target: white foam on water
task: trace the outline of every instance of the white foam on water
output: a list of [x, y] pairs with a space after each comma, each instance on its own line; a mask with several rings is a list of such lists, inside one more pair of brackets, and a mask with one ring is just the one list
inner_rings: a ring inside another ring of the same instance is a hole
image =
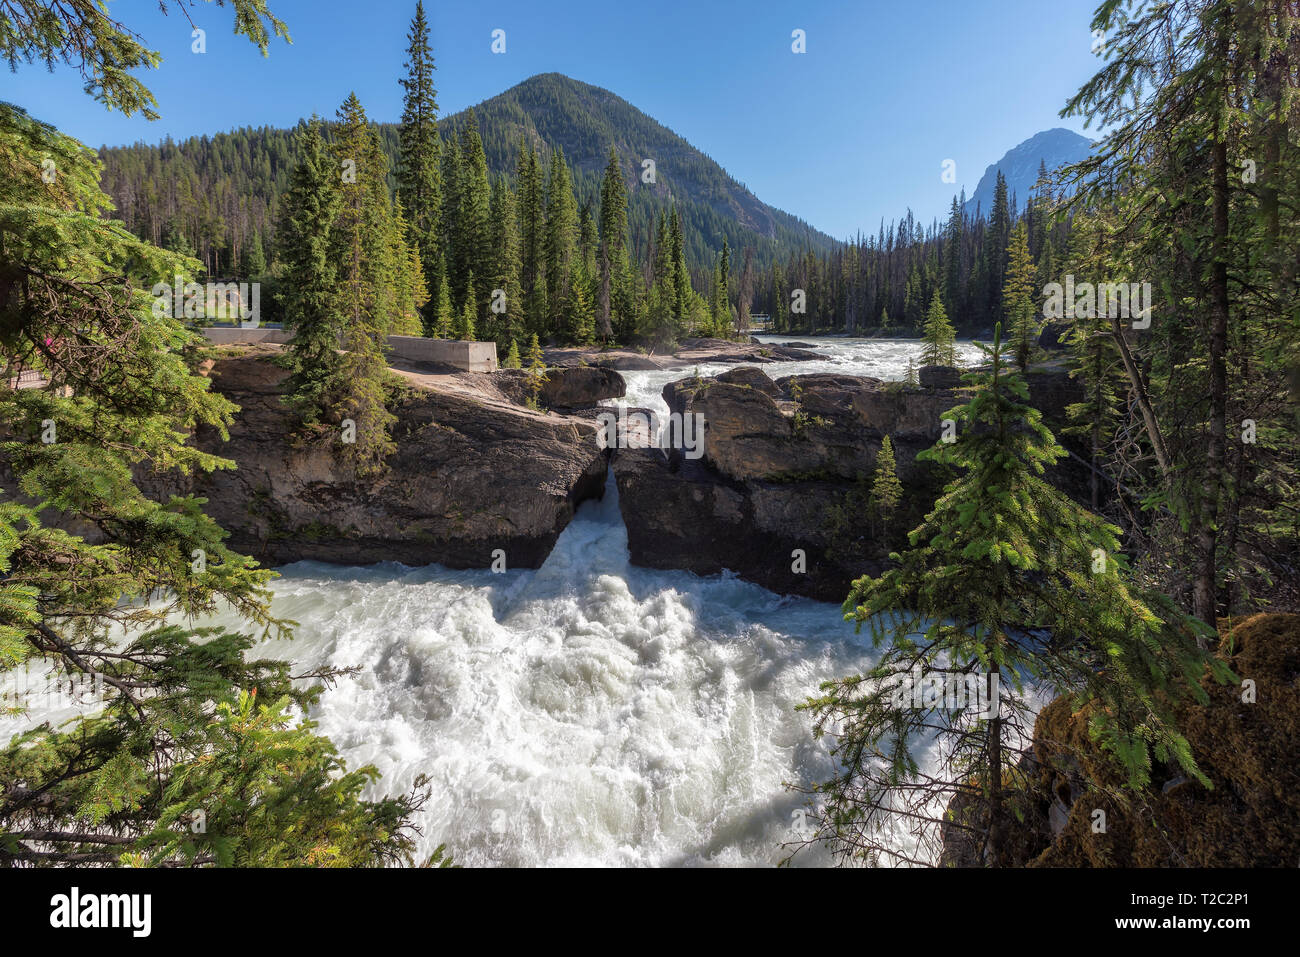
[[[757, 366], [774, 380], [785, 376], [821, 373], [868, 376], [888, 381], [905, 379], [909, 357], [919, 370], [924, 344], [918, 339], [874, 339], [831, 337], [801, 337], [794, 335], [759, 335], [760, 342], [771, 344], [802, 341], [812, 347], [808, 350], [828, 358], [803, 361], [780, 361]], [[665, 370], [637, 370], [620, 372], [627, 384], [626, 397], [607, 404], [650, 409], [665, 417], [668, 410], [661, 393], [665, 384], [696, 375], [696, 367]], [[970, 365], [983, 355], [971, 341], [960, 341], [955, 344], [958, 361]], [[701, 377], [713, 376], [744, 363], [710, 363], [698, 366]]]
[[[823, 745], [813, 741], [809, 715], [793, 710], [825, 680], [862, 672], [875, 657], [835, 605], [780, 596], [729, 575], [709, 577], [632, 567], [612, 476], [602, 501], [583, 504], [541, 569], [504, 572], [390, 565], [350, 568], [307, 562], [287, 566], [274, 586], [274, 612], [300, 622], [295, 641], [263, 644], [253, 654], [293, 658], [296, 671], [325, 665], [361, 667], [324, 694], [312, 716], [352, 767], [373, 763], [383, 775], [369, 795], [403, 793], [423, 773], [433, 790], [419, 817], [421, 858], [442, 842], [466, 865], [769, 865], [786, 856], [806, 799], [784, 785], [829, 779], [834, 769]], [[829, 370], [899, 379], [918, 342], [823, 340], [817, 346], [831, 361], [767, 366], [770, 375]], [[649, 405], [664, 383], [685, 373], [629, 373], [629, 405]], [[801, 851], [796, 864], [829, 864], [827, 851]], [[0, 724], [5, 737], [19, 729], [11, 719]]]

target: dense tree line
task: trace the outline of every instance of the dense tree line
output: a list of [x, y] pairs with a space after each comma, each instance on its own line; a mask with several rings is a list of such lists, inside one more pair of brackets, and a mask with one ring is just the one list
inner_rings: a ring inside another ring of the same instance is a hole
[[953, 198], [947, 220], [922, 226], [910, 211], [898, 221], [881, 225], [876, 236], [861, 235], [823, 255], [808, 248], [769, 266], [755, 293], [754, 310], [772, 316], [775, 331], [802, 334], [846, 333], [850, 335], [919, 335], [936, 292], [957, 328], [967, 334], [990, 331], [994, 323], [1009, 320], [1003, 293], [1013, 236], [1022, 228], [1030, 269], [1026, 271], [1021, 258], [1018, 282], [1031, 273], [1036, 290], [1052, 279], [1069, 245], [1071, 218], [1056, 215], [1051, 208], [1058, 192], [1054, 178], [1040, 163], [1039, 188], [1018, 208], [1000, 171], [996, 179], [995, 200], [987, 218], [965, 212], [965, 194]]

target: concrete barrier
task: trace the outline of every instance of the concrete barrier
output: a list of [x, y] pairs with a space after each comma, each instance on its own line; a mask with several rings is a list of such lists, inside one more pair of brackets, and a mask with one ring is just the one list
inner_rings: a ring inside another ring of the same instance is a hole
[[[439, 363], [465, 371], [478, 372], [494, 372], [499, 368], [495, 342], [485, 342], [431, 339], [409, 336], [388, 336], [387, 341], [391, 354], [410, 361]], [[203, 334], [215, 345], [231, 345], [265, 343], [287, 343], [291, 338], [291, 333], [281, 328], [203, 327]]]
[[263, 343], [274, 343], [283, 344], [288, 342], [292, 336], [283, 328], [269, 327], [246, 328], [238, 327], [204, 327], [202, 330], [206, 338], [215, 345], [237, 345]]
[[480, 372], [494, 372], [499, 368], [495, 342], [445, 340], [406, 336], [389, 336], [387, 342], [393, 354], [412, 361], [425, 361], [446, 364], [465, 371]]

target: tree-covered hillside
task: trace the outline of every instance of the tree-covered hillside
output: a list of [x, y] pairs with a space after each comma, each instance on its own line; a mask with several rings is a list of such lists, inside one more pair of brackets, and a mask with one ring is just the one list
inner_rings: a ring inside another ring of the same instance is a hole
[[[681, 218], [686, 262], [698, 281], [710, 274], [724, 239], [736, 250], [753, 245], [755, 266], [762, 268], [807, 248], [823, 254], [835, 246], [832, 239], [802, 221], [763, 202], [685, 140], [611, 92], [553, 73], [536, 76], [474, 107], [490, 174], [512, 177], [521, 140], [535, 147], [548, 166], [552, 148], [561, 147], [572, 172], [577, 202], [597, 207], [600, 178], [611, 146], [618, 151], [628, 189], [628, 226], [632, 255], [643, 258], [657, 217], [675, 203]], [[196, 254], [212, 274], [243, 273], [256, 236], [265, 249], [273, 243], [279, 199], [297, 162], [294, 131], [260, 127], [183, 140], [100, 149], [104, 190], [112, 197], [124, 222], [143, 239]], [[391, 168], [397, 170], [398, 124], [377, 125]], [[466, 111], [438, 121], [444, 139], [465, 126]], [[642, 160], [655, 161], [655, 183], [643, 183]]]

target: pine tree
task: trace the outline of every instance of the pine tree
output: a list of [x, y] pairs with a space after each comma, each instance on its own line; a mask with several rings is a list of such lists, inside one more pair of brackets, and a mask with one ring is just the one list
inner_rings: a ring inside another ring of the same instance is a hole
[[513, 338], [510, 342], [508, 353], [502, 368], [511, 369], [518, 369], [522, 368], [521, 359], [517, 343]]
[[557, 146], [552, 153], [547, 190], [547, 203], [544, 246], [549, 330], [553, 335], [564, 332], [571, 305], [571, 275], [577, 237], [577, 206], [562, 149]]
[[960, 308], [962, 302], [963, 276], [963, 246], [965, 230], [964, 212], [955, 195], [950, 208], [949, 217], [944, 229], [944, 268], [943, 291], [945, 301], [950, 304], [958, 315], [962, 314]]
[[267, 272], [267, 263], [260, 231], [254, 230], [248, 248], [243, 257], [243, 271], [251, 279], [257, 279]]
[[[922, 863], [936, 856], [945, 827], [960, 826], [989, 866], [1004, 866], [1015, 817], [1023, 808], [1022, 736], [1034, 713], [1030, 694], [1041, 681], [1070, 696], [1074, 711], [1088, 707], [1091, 734], [1137, 789], [1149, 782], [1152, 760], [1175, 760], [1185, 774], [1206, 782], [1174, 720], [1174, 703], [1187, 687], [1201, 702], [1209, 699], [1197, 683], [1208, 664], [1223, 681], [1228, 671], [1198, 651], [1188, 621], [1162, 598], [1140, 592], [1124, 565], [1116, 529], [1080, 507], [1041, 478], [1045, 468], [1065, 454], [1027, 400], [1026, 383], [1006, 365], [999, 326], [988, 356], [990, 371], [966, 375], [975, 388], [969, 402], [947, 413], [959, 423], [958, 439], [922, 453], [922, 457], [959, 470], [888, 572], [856, 580], [844, 607], [883, 652], [870, 674], [825, 683], [821, 695], [801, 706], [814, 714], [816, 734], [840, 727], [832, 752], [843, 764], [843, 773], [815, 789], [825, 803], [821, 832], [844, 854]], [[984, 692], [982, 700], [950, 694], [917, 701], [905, 690], [913, 675], [920, 673], [961, 683], [974, 680]], [[899, 849], [888, 823], [902, 813], [919, 845], [916, 851]]]
[[[436, 290], [441, 282], [439, 273], [442, 251], [441, 226], [442, 203], [441, 160], [441, 140], [438, 132], [436, 92], [433, 81], [434, 63], [429, 42], [429, 28], [421, 0], [417, 0], [416, 11], [409, 30], [406, 67], [407, 76], [399, 81], [404, 89], [404, 102], [399, 135], [399, 157], [397, 173], [397, 192], [408, 218], [409, 240], [419, 247], [424, 281], [427, 288]], [[426, 335], [439, 326], [438, 303], [436, 295], [421, 310], [423, 328]]]
[[546, 278], [546, 250], [545, 197], [536, 155], [530, 144], [526, 150], [522, 144], [516, 166], [521, 246], [521, 280], [524, 298], [523, 307], [526, 328], [537, 333], [545, 332], [548, 313]]
[[399, 200], [393, 209], [390, 221], [391, 230], [388, 238], [392, 259], [392, 279], [394, 286], [394, 310], [390, 330], [392, 335], [419, 336], [422, 332], [422, 310], [427, 304], [429, 297], [420, 251], [417, 243], [410, 239], [411, 233]]
[[1003, 286], [1003, 313], [1007, 317], [1011, 330], [1011, 340], [1019, 367], [1024, 370], [1028, 365], [1039, 334], [1039, 324], [1034, 315], [1034, 286], [1036, 275], [1028, 244], [1028, 231], [1023, 220], [1013, 230], [1007, 252], [1006, 276]]
[[431, 330], [433, 338], [444, 339], [452, 339], [455, 312], [452, 303], [446, 265], [440, 258], [438, 269], [439, 285], [437, 298], [438, 306], [435, 314], [437, 318], [435, 327]]
[[882, 440], [882, 445], [877, 457], [870, 498], [873, 509], [881, 521], [884, 529], [884, 538], [888, 540], [888, 523], [902, 500], [903, 491], [901, 483], [897, 476], [895, 457], [890, 436], [885, 435]]
[[300, 132], [299, 162], [283, 202], [283, 220], [280, 231], [280, 255], [286, 267], [284, 279], [285, 325], [293, 334], [287, 350], [290, 375], [286, 396], [304, 422], [315, 423], [338, 403], [344, 389], [342, 360], [339, 353], [344, 318], [335, 300], [336, 268], [330, 244], [341, 201], [334, 164], [324, 148], [319, 120], [315, 117]]
[[[485, 279], [493, 274], [495, 268], [490, 217], [490, 188], [485, 155], [475, 113], [471, 107], [465, 126], [460, 135], [461, 143], [460, 236], [463, 246], [462, 263], [468, 275], [472, 274]], [[486, 289], [475, 287], [473, 309], [476, 314], [486, 308], [491, 289], [488, 285]]]
[[476, 324], [473, 297], [467, 296], [465, 303], [461, 311], [456, 329], [455, 338], [462, 341], [476, 341]]
[[715, 273], [713, 288], [713, 293], [710, 304], [710, 316], [712, 327], [712, 333], [715, 337], [728, 339], [733, 337], [729, 300], [730, 260], [729, 242], [724, 235], [722, 248]]
[[595, 340], [595, 315], [594, 302], [591, 290], [592, 283], [585, 265], [581, 260], [575, 259], [572, 265], [572, 272], [570, 280], [571, 295], [569, 312], [567, 318], [567, 328], [570, 341], [580, 345], [589, 345]]
[[598, 307], [600, 340], [607, 344], [614, 336], [615, 326], [630, 320], [631, 316], [620, 313], [619, 305], [626, 299], [627, 211], [626, 189], [616, 151], [611, 147], [600, 190], [599, 239], [600, 297]]
[[985, 300], [988, 322], [1001, 322], [1002, 287], [1006, 266], [1006, 256], [1013, 218], [1013, 213], [1009, 206], [1006, 180], [999, 168], [996, 175], [994, 199], [988, 220], [985, 226], [983, 254], [984, 278], [986, 283]]
[[528, 396], [527, 403], [530, 407], [535, 409], [539, 407], [539, 398], [541, 389], [547, 378], [544, 354], [539, 342], [538, 336], [534, 333], [531, 337], [526, 359], [527, 363], [527, 390]]
[[685, 261], [684, 242], [681, 221], [675, 204], [671, 211], [668, 227], [668, 237], [669, 245], [668, 254], [669, 278], [672, 294], [672, 313], [675, 326], [679, 332], [686, 330], [690, 313], [693, 294], [689, 272]]
[[[494, 285], [489, 299], [491, 327], [487, 331], [487, 338], [494, 340], [501, 349], [520, 333], [519, 317], [522, 313], [523, 299], [521, 291], [520, 237], [517, 208], [514, 194], [503, 176], [494, 181], [491, 204], [492, 243], [495, 272], [492, 278]], [[495, 313], [496, 289], [505, 293], [504, 299], [505, 313]]]
[[351, 93], [339, 111], [332, 150], [338, 169], [342, 170], [341, 204], [331, 235], [332, 254], [339, 265], [337, 297], [343, 316], [342, 342], [342, 378], [347, 388], [327, 420], [342, 425], [339, 447], [342, 455], [362, 476], [377, 473], [394, 447], [389, 432], [396, 418], [386, 409], [389, 374], [384, 354], [385, 342], [395, 310], [397, 287], [390, 241], [394, 231], [387, 182], [388, 167], [377, 138], [356, 95]]
[[955, 366], [955, 331], [948, 319], [940, 294], [936, 288], [932, 298], [925, 322], [922, 340], [923, 344], [922, 363], [927, 366]]
[[789, 328], [789, 296], [784, 272], [779, 263], [774, 263], [772, 267], [771, 295], [772, 301], [772, 319], [773, 329], [777, 332], [787, 332]]
[[445, 269], [453, 312], [450, 317], [453, 321], [464, 299], [466, 279], [473, 264], [466, 224], [461, 218], [460, 211], [464, 203], [466, 180], [460, 139], [452, 133], [442, 147], [442, 238], [443, 268]]

